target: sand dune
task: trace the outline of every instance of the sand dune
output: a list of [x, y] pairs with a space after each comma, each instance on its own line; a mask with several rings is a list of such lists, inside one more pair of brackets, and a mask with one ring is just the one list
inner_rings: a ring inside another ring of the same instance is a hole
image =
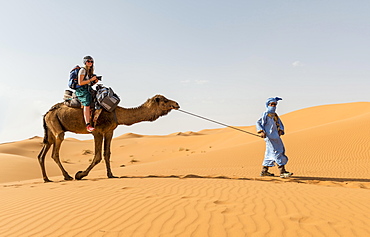
[[[370, 208], [370, 136], [370, 102], [351, 103], [319, 106], [296, 111], [280, 116], [286, 127], [286, 134], [283, 138], [290, 160], [287, 166], [295, 175], [289, 179], [259, 177], [265, 144], [262, 139], [229, 128], [211, 129], [173, 133], [166, 136], [149, 136], [129, 133], [116, 137], [112, 144], [112, 161], [113, 173], [121, 179], [106, 179], [105, 166], [102, 162], [82, 181], [64, 181], [58, 168], [48, 153], [47, 162], [47, 171], [54, 183], [43, 184], [37, 156], [41, 148], [42, 138], [37, 137], [13, 143], [0, 144], [0, 232], [0, 236], [290, 236], [370, 236], [369, 218]], [[93, 156], [93, 142], [66, 138], [61, 148], [61, 159], [67, 171], [73, 176], [77, 171], [86, 169]], [[238, 127], [255, 134], [255, 126]], [[277, 172], [277, 168], [272, 168], [271, 172]]]
[[[368, 204], [369, 190], [361, 189], [348, 189], [341, 187], [329, 187], [291, 183], [282, 183], [237, 180], [205, 179], [147, 178], [149, 179], [118, 179], [114, 180], [94, 179], [84, 181], [64, 182], [48, 184], [27, 184], [4, 187], [0, 190], [2, 198], [0, 202], [2, 209], [0, 233], [4, 236], [145, 236], [303, 236], [369, 236], [368, 219], [369, 208]], [[27, 198], [21, 194], [27, 192]], [[345, 191], [346, 195], [337, 195]]]

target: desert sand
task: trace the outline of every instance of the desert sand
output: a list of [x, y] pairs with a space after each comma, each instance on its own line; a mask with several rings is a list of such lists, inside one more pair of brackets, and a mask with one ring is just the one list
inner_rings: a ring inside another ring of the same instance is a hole
[[[286, 128], [286, 135], [282, 136], [289, 159], [287, 170], [294, 172], [294, 176], [286, 179], [275, 177], [259, 177], [265, 146], [263, 139], [228, 128], [212, 129], [197, 131], [180, 132], [163, 136], [150, 136], [129, 133], [113, 138], [111, 162], [113, 174], [121, 178], [107, 180], [104, 162], [97, 165], [89, 175], [80, 181], [64, 181], [59, 169], [48, 153], [46, 165], [48, 175], [53, 183], [43, 183], [37, 156], [41, 148], [42, 138], [36, 137], [17, 142], [0, 144], [0, 236], [233, 236], [370, 236], [370, 102], [351, 103], [317, 106], [296, 111], [280, 116]], [[77, 171], [86, 169], [93, 156], [93, 140], [84, 141], [68, 138], [63, 143], [60, 154], [65, 168], [73, 176]], [[237, 127], [255, 134], [255, 126]], [[277, 167], [269, 169], [277, 175]]]

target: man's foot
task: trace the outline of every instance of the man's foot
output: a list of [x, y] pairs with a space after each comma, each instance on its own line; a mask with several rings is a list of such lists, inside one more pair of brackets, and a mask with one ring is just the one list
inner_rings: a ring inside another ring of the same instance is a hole
[[287, 178], [292, 176], [294, 174], [292, 173], [287, 171], [285, 172], [280, 174], [280, 177], [283, 178]]
[[94, 131], [96, 129], [90, 125], [89, 125], [87, 126], [86, 127], [87, 131], [90, 132]]
[[267, 171], [261, 171], [260, 175], [261, 177], [266, 176], [274, 176], [274, 174]]

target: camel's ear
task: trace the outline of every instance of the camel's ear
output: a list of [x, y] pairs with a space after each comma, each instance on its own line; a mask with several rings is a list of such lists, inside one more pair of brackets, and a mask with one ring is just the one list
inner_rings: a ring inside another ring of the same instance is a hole
[[159, 103], [160, 102], [160, 98], [158, 97], [154, 99], [157, 101], [155, 102]]

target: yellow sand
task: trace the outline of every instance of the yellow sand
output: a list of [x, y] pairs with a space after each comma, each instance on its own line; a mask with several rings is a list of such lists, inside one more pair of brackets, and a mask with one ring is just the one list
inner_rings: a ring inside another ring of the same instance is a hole
[[[370, 103], [363, 102], [312, 107], [280, 116], [286, 128], [286, 135], [282, 137], [290, 160], [286, 168], [295, 174], [289, 179], [259, 177], [265, 144], [262, 139], [227, 128], [177, 133], [164, 136], [149, 136], [133, 134], [125, 134], [113, 139], [111, 163], [114, 174], [121, 179], [106, 179], [105, 163], [98, 164], [91, 173], [81, 181], [64, 181], [60, 171], [48, 153], [47, 162], [47, 172], [53, 183], [43, 183], [37, 157], [41, 147], [42, 138], [37, 137], [13, 143], [0, 144], [0, 236], [370, 236], [370, 125]], [[93, 156], [93, 142], [66, 138], [62, 146], [61, 159], [66, 169], [73, 177], [77, 171], [86, 169]], [[255, 126], [239, 128], [255, 133]], [[270, 170], [277, 174], [277, 167]]]

